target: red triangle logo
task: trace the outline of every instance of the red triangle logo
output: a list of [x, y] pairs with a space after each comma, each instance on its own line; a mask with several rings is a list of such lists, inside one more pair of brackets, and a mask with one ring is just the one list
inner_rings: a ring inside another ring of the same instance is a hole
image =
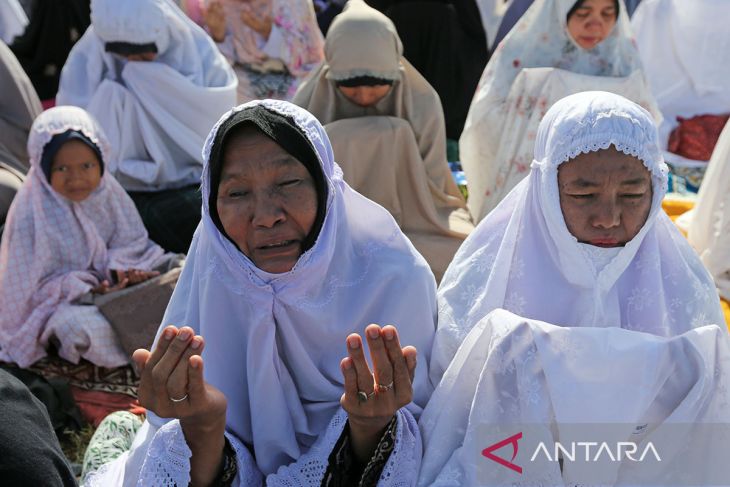
[[[517, 456], [519, 447], [518, 442], [523, 436], [522, 432], [519, 433], [500, 441], [486, 448], [482, 451], [482, 455], [491, 460], [520, 474], [522, 474], [523, 468], [513, 463], [512, 463]], [[513, 452], [511, 460], [507, 460], [492, 453], [511, 443]]]

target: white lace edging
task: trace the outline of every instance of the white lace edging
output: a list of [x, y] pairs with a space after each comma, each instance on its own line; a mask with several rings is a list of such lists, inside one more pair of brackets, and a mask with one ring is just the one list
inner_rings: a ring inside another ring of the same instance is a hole
[[[162, 425], [152, 439], [136, 483], [137, 487], [166, 487], [187, 486], [190, 481], [190, 460], [192, 453], [187, 444], [178, 419]], [[268, 476], [265, 483], [266, 487], [319, 487], [328, 465], [328, 459], [347, 422], [347, 414], [341, 407], [332, 418], [328, 427], [308, 452], [304, 454], [294, 463], [280, 467], [276, 473]], [[405, 487], [415, 485], [422, 458], [422, 441], [416, 420], [408, 410], [403, 408], [397, 412], [397, 421], [395, 446], [381, 474], [377, 487]], [[238, 473], [233, 485], [239, 487], [259, 487], [264, 485], [263, 477], [246, 445], [233, 435], [225, 433], [236, 454]], [[127, 454], [105, 465], [89, 476], [84, 487], [109, 486], [113, 472], [119, 472], [119, 462], [126, 462]]]
[[232, 485], [242, 487], [261, 487], [263, 484], [263, 476], [255, 462], [253, 457], [246, 445], [233, 435], [226, 432], [226, 437], [236, 453], [236, 458], [238, 470], [238, 474]]
[[[347, 422], [347, 413], [340, 407], [330, 422], [327, 429], [319, 438], [308, 452], [304, 454], [295, 462], [289, 465], [280, 467], [276, 473], [269, 475], [266, 479], [266, 487], [319, 487], [328, 465], [328, 459]], [[403, 408], [397, 412], [397, 421], [395, 446], [381, 474], [377, 487], [403, 487], [415, 485], [422, 456], [422, 442], [416, 420], [408, 410]]]
[[149, 444], [148, 450], [137, 481], [137, 487], [166, 487], [185, 486], [190, 483], [190, 460], [192, 453], [186, 442], [179, 420], [173, 420], [160, 427]]
[[[179, 420], [173, 420], [160, 427], [149, 444], [144, 461], [136, 482], [137, 487], [170, 487], [187, 486], [190, 482], [190, 460], [192, 453], [186, 442]], [[232, 485], [240, 487], [262, 487], [263, 477], [247, 447], [233, 435], [226, 432], [226, 437], [235, 451], [238, 470], [238, 474]], [[104, 465], [89, 476], [83, 487], [109, 487], [114, 479], [123, 477], [113, 475], [125, 467], [118, 464], [126, 461], [128, 455], [124, 455], [118, 459]]]

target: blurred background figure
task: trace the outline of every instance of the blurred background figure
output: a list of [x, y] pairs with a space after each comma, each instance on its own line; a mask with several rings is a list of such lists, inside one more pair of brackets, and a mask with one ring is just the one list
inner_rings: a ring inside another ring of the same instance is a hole
[[238, 79], [238, 103], [264, 98], [291, 100], [302, 79], [323, 60], [323, 40], [311, 0], [205, 0], [204, 18], [206, 28], [235, 71]]
[[23, 33], [13, 40], [10, 47], [30, 78], [45, 108], [53, 106], [59, 83], [61, 71], [72, 48], [84, 33], [90, 24], [90, 15], [89, 0], [32, 0], [29, 4], [29, 22]]
[[21, 185], [29, 168], [28, 154], [26, 146], [28, 135], [34, 119], [42, 110], [41, 104], [28, 77], [9, 48], [0, 41], [0, 105], [0, 236], [1, 236], [7, 214], [14, 197]]
[[5, 0], [0, 3], [0, 39], [6, 43], [10, 43], [17, 36], [23, 33], [28, 23], [28, 18], [22, 6], [18, 0]]
[[631, 21], [647, 78], [664, 120], [659, 128], [661, 145], [673, 176], [680, 180], [684, 189], [697, 193], [714, 148], [730, 113], [730, 89], [727, 84], [730, 77], [730, 32], [727, 28], [727, 20], [730, 16], [730, 2], [722, 0], [695, 0], [691, 2], [679, 0], [643, 0]]
[[473, 95], [482, 72], [489, 58], [487, 35], [480, 19], [479, 9], [475, 0], [368, 0], [368, 4], [384, 13], [393, 21], [403, 45], [403, 55], [437, 92], [440, 98], [444, 113], [447, 138], [454, 141], [449, 160], [457, 160], [456, 143], [462, 131]]

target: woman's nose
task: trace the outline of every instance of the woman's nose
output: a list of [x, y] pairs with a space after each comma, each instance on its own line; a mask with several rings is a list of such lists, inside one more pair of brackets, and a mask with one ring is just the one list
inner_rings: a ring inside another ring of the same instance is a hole
[[253, 208], [252, 221], [253, 225], [260, 227], [271, 228], [285, 220], [285, 213], [276, 199], [269, 196], [261, 195], [256, 197], [255, 198]]
[[592, 223], [594, 227], [606, 229], [617, 227], [620, 223], [621, 217], [621, 213], [618, 205], [610, 203], [599, 205], [599, 207], [592, 220]]

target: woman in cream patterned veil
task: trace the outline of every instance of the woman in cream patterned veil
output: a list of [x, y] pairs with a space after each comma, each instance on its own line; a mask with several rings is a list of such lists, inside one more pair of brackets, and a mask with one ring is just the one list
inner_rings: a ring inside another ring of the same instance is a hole
[[619, 94], [658, 114], [642, 72], [638, 53], [631, 37], [630, 25], [623, 0], [539, 0], [534, 3], [499, 45], [485, 68], [475, 94], [460, 141], [460, 156], [469, 189], [468, 207], [475, 221], [480, 221], [528, 174], [538, 123], [553, 103], [570, 94], [588, 90], [603, 90]]

